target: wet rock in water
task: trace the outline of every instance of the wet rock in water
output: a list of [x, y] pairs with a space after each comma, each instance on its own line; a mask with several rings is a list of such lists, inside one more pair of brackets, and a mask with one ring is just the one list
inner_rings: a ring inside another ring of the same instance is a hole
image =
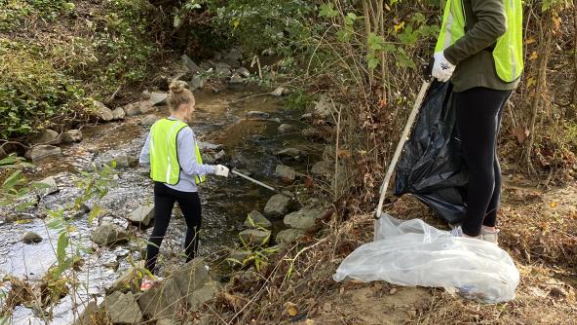
[[123, 108], [121, 107], [119, 107], [112, 111], [113, 116], [113, 120], [123, 120], [126, 116], [126, 114]]
[[37, 145], [30, 149], [25, 153], [25, 157], [33, 161], [37, 161], [51, 156], [60, 156], [62, 153], [61, 149], [58, 147], [50, 145]]
[[140, 287], [140, 282], [142, 275], [146, 273], [144, 266], [144, 261], [140, 261], [136, 266], [129, 269], [109, 287], [105, 289], [107, 293], [117, 292], [116, 291], [124, 293], [131, 291], [134, 292], [138, 291]]
[[74, 129], [72, 130], [66, 131], [63, 135], [63, 142], [66, 143], [70, 143], [81, 142], [83, 138], [83, 136], [80, 130]]
[[302, 130], [302, 135], [306, 138], [315, 141], [327, 142], [328, 143], [332, 142], [333, 136], [333, 129], [329, 126], [324, 126], [312, 127]]
[[322, 118], [326, 118], [332, 115], [333, 109], [332, 104], [330, 100], [326, 95], [322, 95], [316, 103], [314, 109], [315, 114]]
[[230, 81], [231, 84], [241, 84], [245, 83], [245, 82], [244, 78], [239, 75], [238, 73], [234, 73], [231, 78]]
[[264, 211], [264, 215], [270, 217], [281, 217], [287, 214], [291, 207], [291, 198], [285, 195], [281, 194], [277, 194], [270, 198], [265, 207]]
[[26, 244], [32, 244], [41, 242], [43, 239], [40, 235], [34, 232], [28, 232], [23, 236], [22, 241], [23, 242]]
[[282, 87], [277, 87], [271, 94], [272, 96], [277, 97], [282, 97], [288, 95], [290, 92], [288, 88]]
[[205, 87], [207, 79], [199, 76], [194, 76], [189, 83], [189, 88], [190, 86], [191, 90], [202, 89]]
[[249, 70], [243, 67], [242, 67], [235, 69], [235, 72], [239, 74], [241, 77], [246, 78], [250, 77], [251, 74], [250, 74]]
[[305, 153], [295, 148], [288, 148], [277, 152], [275, 154], [282, 158], [285, 158], [298, 159]]
[[183, 63], [188, 69], [190, 72], [195, 73], [200, 71], [201, 69], [192, 59], [185, 54], [184, 53], [181, 57], [181, 59]]
[[247, 227], [255, 227], [253, 226], [262, 227], [268, 229], [272, 228], [272, 223], [263, 215], [259, 212], [255, 210], [254, 210], [249, 213], [245, 222], [244, 221], [244, 226]]
[[334, 165], [333, 163], [329, 161], [324, 160], [314, 164], [311, 170], [311, 173], [315, 176], [330, 178], [333, 173], [334, 169]]
[[237, 49], [232, 49], [224, 56], [223, 61], [227, 64], [233, 68], [240, 68], [242, 63], [243, 57], [242, 53]]
[[42, 197], [58, 192], [59, 190], [57, 183], [55, 178], [51, 176], [44, 179], [40, 181], [34, 183], [34, 185], [38, 187], [35, 191], [40, 197]]
[[259, 111], [250, 111], [245, 115], [249, 118], [266, 119], [268, 119], [270, 115], [268, 113]]
[[107, 246], [122, 242], [128, 241], [128, 233], [123, 229], [119, 226], [114, 224], [109, 223], [105, 223], [100, 226], [96, 228], [93, 232], [91, 236], [91, 240], [95, 243], [99, 245], [105, 245]]
[[149, 226], [151, 222], [154, 217], [154, 205], [152, 204], [148, 204], [139, 207], [131, 212], [128, 218], [130, 221], [141, 224], [147, 226]]
[[55, 131], [50, 129], [45, 129], [40, 136], [33, 141], [36, 144], [50, 144], [55, 145], [60, 143], [61, 142], [59, 133]]
[[167, 103], [168, 94], [165, 92], [159, 91], [155, 91], [153, 92], [152, 92], [150, 100], [152, 102], [152, 106], [162, 105], [166, 105]]
[[292, 132], [296, 129], [293, 125], [287, 124], [281, 124], [278, 129], [278, 132], [281, 134], [286, 134]]
[[283, 230], [277, 234], [276, 238], [276, 242], [280, 245], [289, 245], [295, 242], [300, 238], [305, 235], [305, 231], [304, 231], [300, 229], [285, 229], [287, 230]]
[[140, 124], [146, 128], [150, 128], [158, 119], [159, 118], [155, 115], [151, 114], [152, 115], [148, 115], [141, 120]]
[[108, 319], [113, 323], [124, 324], [137, 324], [143, 321], [143, 315], [133, 293], [128, 293], [124, 294], [119, 292], [114, 292], [104, 300], [103, 306], [104, 305]]
[[101, 102], [97, 101], [93, 101], [94, 108], [93, 113], [95, 117], [97, 117], [99, 120], [107, 122], [112, 120], [113, 116], [112, 111]]
[[289, 214], [284, 217], [284, 224], [292, 228], [299, 229], [306, 231], [304, 232], [314, 230], [318, 226], [318, 222], [322, 219], [327, 215], [327, 211], [322, 207], [306, 207], [298, 211]]
[[296, 176], [296, 173], [294, 169], [288, 166], [282, 165], [277, 165], [274, 175], [279, 178], [284, 182], [287, 183], [291, 183], [295, 180]]
[[102, 315], [101, 311], [96, 301], [90, 300], [84, 309], [81, 313], [80, 317], [72, 324], [75, 325], [95, 325], [105, 323], [104, 319], [104, 315]]
[[248, 247], [255, 247], [267, 245], [270, 239], [271, 232], [269, 231], [254, 229], [248, 229], [239, 233], [239, 235], [242, 240], [244, 244], [248, 245]]

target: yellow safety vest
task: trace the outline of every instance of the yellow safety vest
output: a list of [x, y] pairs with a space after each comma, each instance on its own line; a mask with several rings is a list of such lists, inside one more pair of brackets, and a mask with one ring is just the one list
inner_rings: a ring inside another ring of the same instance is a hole
[[[177, 120], [161, 119], [152, 126], [149, 145], [151, 169], [149, 174], [154, 181], [165, 183], [171, 185], [176, 185], [180, 179], [180, 165], [178, 160], [177, 143], [178, 133], [187, 126], [184, 122]], [[198, 164], [203, 164], [198, 142], [195, 146], [196, 159]], [[206, 180], [206, 176], [202, 175], [200, 178], [197, 174], [194, 181], [198, 185]]]
[[[503, 81], [508, 83], [517, 80], [521, 75], [524, 68], [522, 31], [523, 23], [522, 0], [503, 0], [506, 13], [507, 23], [507, 31], [498, 39], [495, 47], [492, 52], [497, 76]], [[443, 51], [465, 35], [466, 17], [463, 4], [463, 0], [447, 0], [440, 34], [435, 49], [435, 53]]]

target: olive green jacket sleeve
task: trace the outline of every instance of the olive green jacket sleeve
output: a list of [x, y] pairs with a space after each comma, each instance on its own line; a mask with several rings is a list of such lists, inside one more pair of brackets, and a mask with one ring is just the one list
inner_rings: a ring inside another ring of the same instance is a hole
[[[470, 3], [470, 9], [473, 15], [477, 18], [476, 22], [467, 21], [467, 27], [469, 28], [464, 36], [444, 51], [445, 58], [453, 64], [457, 65], [462, 61], [493, 45], [497, 40], [501, 36], [505, 33], [507, 28], [506, 21], [506, 14], [503, 0], [468, 0]], [[471, 16], [466, 12], [467, 17]], [[468, 5], [465, 9], [469, 9]]]

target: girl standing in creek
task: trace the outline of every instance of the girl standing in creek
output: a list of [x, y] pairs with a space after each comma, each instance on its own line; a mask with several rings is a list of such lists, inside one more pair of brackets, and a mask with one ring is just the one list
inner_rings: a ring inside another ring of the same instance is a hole
[[[195, 109], [195, 99], [192, 93], [186, 88], [183, 82], [176, 81], [171, 84], [168, 99], [169, 108], [171, 115], [158, 121], [152, 126], [141, 153], [140, 160], [141, 165], [150, 165], [150, 175], [154, 183], [154, 204], [155, 208], [154, 227], [147, 248], [145, 268], [154, 274], [159, 249], [166, 233], [175, 201], [179, 203], [187, 226], [187, 231], [185, 241], [185, 250], [188, 262], [196, 256], [198, 250], [199, 232], [201, 225], [201, 205], [197, 186], [204, 181], [207, 174], [213, 174], [224, 177], [228, 177], [229, 169], [222, 165], [203, 165], [197, 140], [193, 131], [188, 125]], [[147, 290], [151, 288], [155, 281], [153, 277], [147, 275], [143, 279], [140, 290]]]

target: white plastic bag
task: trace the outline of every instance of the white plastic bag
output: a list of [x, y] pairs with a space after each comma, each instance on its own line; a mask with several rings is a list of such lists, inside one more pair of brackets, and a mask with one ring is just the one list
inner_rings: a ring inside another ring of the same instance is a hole
[[490, 303], [504, 302], [514, 299], [516, 287], [519, 283], [519, 273], [510, 256], [496, 245], [476, 239], [451, 237], [449, 232], [436, 229], [419, 219], [402, 221], [386, 215], [375, 222], [375, 240], [358, 248], [342, 262], [333, 277], [335, 281], [342, 281], [347, 277], [365, 282], [381, 280], [399, 285], [412, 286], [442, 287], [452, 291], [456, 290], [466, 298], [477, 299]]

